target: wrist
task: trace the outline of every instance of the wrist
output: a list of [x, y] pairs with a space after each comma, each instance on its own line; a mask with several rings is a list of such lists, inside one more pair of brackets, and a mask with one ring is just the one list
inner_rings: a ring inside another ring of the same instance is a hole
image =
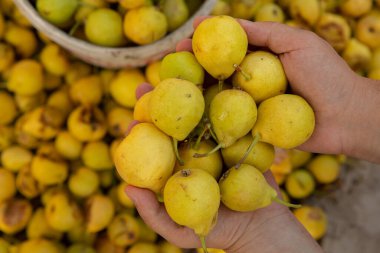
[[289, 210], [286, 210], [273, 217], [265, 222], [260, 226], [255, 225], [247, 228], [246, 233], [233, 245], [224, 251], [231, 253], [245, 253], [249, 252], [272, 253], [282, 252], [283, 253], [304, 253], [306, 248], [308, 253], [322, 253], [323, 251], [318, 244], [308, 233]]
[[373, 162], [380, 163], [380, 133], [379, 129], [380, 123], [380, 116], [379, 112], [380, 104], [380, 82], [359, 76], [358, 75], [353, 93], [350, 106], [347, 108], [345, 113], [347, 120], [343, 127], [346, 129], [344, 137], [344, 148], [345, 146], [344, 154], [355, 158], [367, 160]]

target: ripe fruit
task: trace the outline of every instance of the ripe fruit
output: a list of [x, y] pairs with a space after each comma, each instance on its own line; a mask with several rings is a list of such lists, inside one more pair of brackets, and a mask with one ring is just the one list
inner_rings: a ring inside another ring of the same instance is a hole
[[123, 33], [123, 22], [120, 14], [115, 11], [108, 8], [100, 8], [90, 13], [86, 20], [85, 25], [85, 33], [89, 41], [95, 44], [103, 46], [114, 47], [120, 46], [125, 43], [125, 39]]
[[285, 15], [283, 10], [282, 10], [280, 6], [274, 3], [269, 3], [265, 4], [260, 7], [255, 15], [255, 21], [265, 21], [278, 22], [283, 23], [285, 19]]
[[318, 207], [308, 206], [304, 206], [300, 208], [293, 211], [295, 216], [310, 234], [315, 240], [318, 240], [324, 236], [327, 231], [327, 218], [325, 213], [322, 209]]
[[78, 1], [76, 0], [69, 0], [65, 1], [57, 0], [37, 0], [36, 5], [36, 7], [41, 16], [50, 22], [54, 24], [59, 26], [63, 25], [69, 21], [72, 17], [78, 5]]
[[124, 29], [124, 33], [129, 39], [137, 44], [142, 45], [148, 44], [158, 40], [162, 38], [167, 33], [168, 29], [168, 24], [165, 15], [153, 6], [142, 6], [128, 11], [125, 16], [123, 25]]
[[290, 149], [298, 146], [305, 142], [309, 138], [313, 132], [315, 124], [315, 119], [313, 110], [309, 104], [302, 97], [291, 94], [282, 94], [268, 99], [259, 104], [257, 120], [252, 130], [253, 135], [259, 134], [262, 142], [267, 142], [277, 147], [286, 149]]
[[86, 231], [90, 233], [95, 233], [100, 231], [106, 228], [110, 223], [114, 215], [115, 211], [115, 206], [110, 198], [101, 194], [96, 194], [87, 199], [85, 206], [85, 211]]
[[169, 78], [160, 82], [160, 84], [152, 91], [152, 95], [150, 99], [150, 112], [153, 123], [161, 130], [175, 139], [180, 141], [184, 140], [200, 121], [204, 111], [204, 100], [201, 92], [194, 83], [188, 81], [175, 78]]
[[356, 36], [357, 39], [368, 46], [372, 49], [378, 48], [380, 45], [380, 37], [379, 33], [380, 29], [380, 13], [378, 10], [374, 10], [360, 18], [356, 26], [355, 32]]
[[178, 28], [183, 24], [186, 22], [189, 17], [189, 10], [184, 0], [165, 0], [160, 2], [160, 7], [163, 13], [166, 17], [168, 25], [168, 30], [169, 32], [174, 30]]
[[1, 154], [1, 160], [2, 164], [5, 168], [14, 172], [18, 172], [21, 168], [27, 165], [31, 162], [32, 158], [33, 155], [31, 151], [23, 147], [16, 145], [14, 145], [3, 150]]
[[10, 199], [15, 195], [16, 191], [15, 177], [13, 173], [5, 169], [1, 168], [0, 169], [0, 185], [2, 185], [2, 187], [0, 190], [0, 203], [8, 199]]
[[177, 52], [166, 55], [162, 60], [160, 67], [160, 80], [164, 80], [168, 78], [175, 78], [187, 80], [195, 84], [201, 88], [204, 81], [204, 70], [195, 57], [191, 52], [183, 51], [181, 52]]
[[340, 164], [336, 158], [335, 156], [329, 155], [324, 155], [320, 154], [315, 157], [308, 163], [307, 168], [307, 169], [311, 171], [317, 182], [324, 184], [328, 184], [333, 182], [336, 181], [339, 176], [340, 172]]
[[68, 187], [73, 194], [78, 197], [81, 198], [89, 197], [90, 195], [94, 193], [98, 190], [99, 186], [99, 177], [97, 173], [92, 170], [85, 167], [81, 167], [70, 174], [68, 183]]
[[110, 239], [115, 245], [124, 247], [132, 245], [138, 240], [139, 236], [139, 230], [140, 226], [133, 216], [126, 213], [121, 213], [115, 216], [107, 228], [107, 233]]
[[79, 158], [82, 151], [82, 143], [71, 134], [67, 131], [62, 131], [57, 134], [57, 135], [54, 141], [54, 146], [57, 151], [60, 155], [66, 159], [71, 160], [75, 160]]
[[129, 125], [132, 121], [134, 118], [134, 114], [136, 110], [137, 104], [138, 102], [139, 104], [140, 99], [138, 100], [136, 104], [134, 111], [121, 107], [116, 106], [109, 111], [107, 115], [107, 119], [108, 131], [112, 136], [117, 137], [124, 137], [127, 131]]
[[248, 45], [248, 41], [246, 33], [237, 21], [233, 18], [229, 16], [216, 16], [204, 20], [194, 31], [192, 42], [192, 46], [195, 56], [204, 69], [215, 78], [222, 81], [231, 76], [235, 70], [236, 66], [241, 63], [246, 53]]
[[32, 206], [29, 201], [22, 199], [15, 198], [0, 203], [0, 229], [3, 233], [8, 234], [14, 234], [21, 231], [25, 228], [29, 221], [32, 214]]
[[287, 81], [283, 67], [278, 57], [271, 53], [263, 51], [257, 51], [247, 55], [242, 62], [238, 71], [234, 74], [233, 85], [241, 88], [252, 96], [256, 103], [259, 103], [268, 98], [285, 93]]
[[55, 240], [59, 240], [62, 238], [63, 234], [62, 232], [54, 229], [49, 225], [45, 216], [45, 211], [42, 207], [35, 210], [30, 220], [27, 225], [26, 232], [28, 239], [46, 238]]
[[43, 88], [43, 71], [42, 67], [40, 63], [34, 60], [29, 59], [25, 59], [18, 62], [13, 65], [7, 85], [8, 89], [11, 91], [21, 95], [33, 95], [39, 93]]
[[292, 207], [297, 207], [299, 206], [286, 203], [279, 199], [277, 192], [267, 183], [262, 173], [256, 168], [247, 164], [241, 164], [238, 168], [232, 167], [226, 172], [223, 175], [219, 182], [222, 203], [232, 210], [244, 212], [253, 211], [268, 206], [274, 201]]
[[290, 196], [291, 197], [296, 199], [300, 199], [305, 198], [311, 195], [313, 192], [315, 188], [315, 181], [311, 174], [307, 170], [301, 169], [294, 171], [290, 174], [288, 176], [286, 179], [285, 186], [286, 190]]
[[150, 189], [155, 192], [160, 192], [167, 180], [171, 176], [175, 162], [175, 156], [170, 138], [152, 124], [148, 123], [141, 123], [132, 128], [131, 132], [124, 139], [119, 145], [116, 151], [115, 158], [115, 164], [118, 172], [122, 179], [131, 185]]
[[81, 156], [84, 165], [94, 170], [106, 170], [111, 169], [113, 168], [113, 164], [110, 151], [108, 144], [103, 141], [95, 141], [93, 142], [88, 142], [83, 148]]
[[216, 222], [218, 210], [220, 203], [220, 193], [218, 184], [215, 179], [208, 173], [202, 170], [196, 169], [187, 169], [176, 172], [168, 181], [165, 186], [163, 193], [165, 207], [169, 215], [177, 224], [186, 226], [194, 230], [195, 234], [199, 236], [201, 240], [203, 248], [206, 248], [205, 242], [205, 238], [214, 226]]
[[101, 80], [99, 75], [91, 75], [79, 79], [75, 81], [75, 82], [71, 84], [69, 89], [70, 97], [74, 103], [78, 103], [82, 105], [93, 106], [98, 104], [101, 102], [103, 94], [103, 89]]
[[227, 89], [229, 90], [224, 90], [218, 93], [211, 102], [209, 110], [209, 119], [212, 126], [212, 130], [215, 134], [218, 144], [213, 150], [206, 154], [196, 154], [197, 157], [204, 156], [212, 153], [221, 148], [225, 148], [230, 146], [238, 139], [246, 135], [251, 130], [255, 123], [257, 118], [257, 110], [256, 105], [252, 97], [247, 93], [243, 91], [235, 89]]
[[51, 44], [47, 44], [42, 50], [40, 54], [40, 58], [41, 62], [46, 70], [52, 74], [60, 76], [64, 75], [67, 71], [68, 71], [70, 62], [69, 61], [67, 53], [61, 48], [57, 45], [52, 43]]
[[152, 95], [152, 91], [146, 93], [138, 99], [134, 108], [133, 113], [133, 119], [138, 121], [141, 122], [153, 123], [151, 118], [150, 107], [150, 100]]
[[[244, 163], [251, 165], [259, 169], [262, 173], [269, 169], [274, 159], [274, 147], [267, 143], [262, 142], [258, 142], [252, 149], [244, 160]], [[228, 168], [237, 165], [245, 154], [250, 145], [253, 141], [253, 138], [251, 134], [248, 134], [243, 137], [239, 139], [234, 143], [231, 146], [221, 149], [222, 156], [225, 164]]]

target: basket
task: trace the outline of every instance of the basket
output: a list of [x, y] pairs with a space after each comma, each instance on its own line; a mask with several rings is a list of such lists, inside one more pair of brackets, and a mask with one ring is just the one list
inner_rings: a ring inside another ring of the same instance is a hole
[[36, 29], [44, 34], [50, 39], [73, 54], [73, 55], [86, 62], [100, 67], [112, 69], [121, 68], [132, 68], [144, 66], [153, 61], [158, 60], [167, 54], [174, 51], [177, 43], [183, 39], [191, 36], [193, 32], [192, 22], [196, 16], [207, 15], [211, 12], [216, 0], [206, 0], [194, 14], [180, 27], [174, 31], [168, 34], [163, 38], [151, 44], [141, 46], [121, 47], [108, 47], [98, 46], [71, 36], [48, 22], [40, 16], [32, 4], [27, 0], [14, 0], [14, 2], [20, 10]]

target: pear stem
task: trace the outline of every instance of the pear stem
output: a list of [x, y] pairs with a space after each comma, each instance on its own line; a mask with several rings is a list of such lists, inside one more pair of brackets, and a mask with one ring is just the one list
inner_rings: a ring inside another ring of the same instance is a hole
[[214, 153], [220, 149], [221, 147], [222, 149], [223, 144], [219, 143], [221, 144], [218, 144], [215, 148], [208, 152], [203, 154], [197, 153], [196, 153], [192, 156], [195, 158], [199, 158], [208, 156]]
[[194, 145], [194, 149], [197, 150], [199, 149], [199, 147], [202, 137], [205, 135], [206, 131], [210, 129], [211, 125], [208, 123], [207, 123], [201, 133], [198, 137]]
[[218, 90], [219, 92], [223, 90], [224, 80], [219, 80], [218, 83]]
[[238, 162], [235, 166], [236, 169], [238, 169], [248, 156], [249, 154], [257, 143], [261, 140], [261, 137], [259, 133], [258, 133], [254, 136], [253, 140], [249, 146], [244, 154], [244, 155]]
[[277, 197], [274, 197], [273, 200], [274, 201], [285, 206], [293, 208], [299, 208], [303, 205], [297, 204], [292, 204], [284, 201]]
[[75, 23], [70, 30], [69, 33], [70, 36], [73, 36], [79, 27], [82, 23], [82, 21], [79, 21], [75, 22]]
[[247, 82], [248, 81], [252, 79], [251, 75], [245, 72], [238, 64], [235, 64], [233, 65], [237, 72], [241, 73]]
[[172, 138], [173, 142], [173, 147], [176, 157], [179, 162], [179, 163], [182, 167], [184, 165], [184, 161], [181, 158], [178, 151], [178, 140], [174, 138]]
[[208, 253], [208, 251], [206, 245], [205, 236], [199, 236], [201, 242], [202, 248], [204, 252], [204, 253]]

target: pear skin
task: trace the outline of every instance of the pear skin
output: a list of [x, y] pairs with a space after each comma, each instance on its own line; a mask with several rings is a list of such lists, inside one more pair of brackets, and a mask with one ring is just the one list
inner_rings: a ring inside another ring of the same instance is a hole
[[154, 124], [165, 133], [175, 139], [180, 141], [184, 140], [197, 125], [201, 119], [204, 112], [205, 103], [202, 93], [195, 84], [189, 81], [175, 78], [169, 78], [160, 82], [158, 86], [153, 91], [150, 101], [150, 110], [151, 118]]
[[151, 123], [140, 123], [132, 128], [132, 129], [128, 136], [124, 138], [117, 148], [114, 158], [117, 171], [123, 180], [129, 184], [135, 186], [149, 189], [157, 193], [159, 193], [172, 173], [175, 163], [175, 156], [172, 145], [171, 139]]
[[[274, 158], [274, 147], [270, 144], [262, 142], [258, 142], [252, 149], [246, 158], [245, 157], [244, 163], [254, 166], [262, 172], [264, 172], [270, 168], [273, 162]], [[247, 135], [239, 139], [232, 145], [226, 148], [221, 149], [222, 154], [224, 162], [227, 166], [229, 168], [239, 163], [240, 159], [244, 156], [248, 148], [253, 141], [253, 138], [251, 134], [247, 134]]]
[[186, 169], [177, 172], [168, 180], [163, 191], [164, 195], [164, 205], [169, 215], [177, 224], [186, 226], [194, 230], [195, 233], [201, 237], [205, 237], [215, 225], [219, 206], [220, 204], [220, 193], [217, 181], [208, 173], [202, 170], [196, 169]]
[[344, 1], [341, 1], [340, 5], [339, 6], [340, 11], [346, 16], [348, 16], [356, 18], [361, 16], [369, 12], [372, 8], [372, 0], [348, 0]]
[[276, 197], [277, 193], [266, 181], [262, 173], [256, 168], [247, 164], [241, 164], [240, 168], [231, 167], [222, 177], [219, 182], [219, 185], [221, 193], [221, 202], [232, 210], [241, 212], [252, 211], [268, 206], [272, 203], [272, 199]]
[[212, 150], [216, 146], [214, 142], [210, 140], [202, 140], [199, 144], [198, 148], [194, 147], [191, 143], [182, 143], [179, 148], [179, 156], [183, 159], [184, 163], [182, 166], [177, 160], [174, 170], [176, 172], [188, 168], [195, 168], [204, 170], [211, 174], [215, 179], [219, 179], [222, 172], [223, 165], [223, 161], [220, 152], [216, 152], [209, 155], [205, 157], [197, 158], [193, 157], [194, 154], [198, 152], [202, 153], [206, 153]]
[[269, 52], [261, 51], [257, 51], [247, 55], [239, 66], [241, 70], [236, 72], [233, 77], [233, 85], [241, 88], [247, 92], [252, 96], [256, 103], [258, 103], [270, 97], [284, 93], [286, 89], [287, 83], [286, 75], [281, 62], [277, 56]]
[[374, 9], [367, 14], [361, 17], [358, 22], [355, 30], [356, 38], [360, 41], [368, 46], [372, 49], [374, 49], [380, 47], [380, 11], [376, 9]]
[[206, 71], [216, 79], [220, 80], [224, 80], [231, 76], [235, 70], [235, 66], [240, 64], [246, 54], [248, 43], [247, 34], [237, 21], [233, 18], [229, 16], [225, 16], [221, 15], [212, 17], [205, 20], [195, 29], [192, 41], [192, 47], [196, 58]]
[[152, 91], [146, 93], [138, 99], [134, 108], [133, 113], [133, 118], [138, 121], [141, 122], [145, 122], [152, 123], [152, 121], [150, 113], [150, 100], [152, 95]]
[[286, 149], [290, 149], [298, 146], [305, 142], [313, 133], [315, 125], [315, 116], [312, 108], [303, 98], [297, 95], [289, 94], [283, 94], [267, 99], [261, 103], [258, 108], [258, 114], [256, 123], [253, 128], [252, 131], [253, 136], [260, 133], [261, 141], [266, 142], [278, 147]]
[[291, 0], [289, 8], [290, 14], [292, 18], [300, 21], [303, 23], [307, 24], [308, 26], [312, 26], [317, 22], [320, 17], [322, 9], [321, 4], [319, 0], [310, 0], [306, 1], [302, 0]]
[[252, 97], [245, 91], [234, 89], [230, 89], [228, 90], [224, 90], [218, 93], [211, 102], [209, 116], [212, 126], [212, 128], [218, 140], [219, 145], [223, 148], [230, 146], [238, 139], [246, 135], [251, 130], [255, 123], [257, 118], [257, 110], [256, 105]]
[[204, 70], [195, 57], [191, 52], [183, 51], [181, 52], [177, 52], [166, 55], [163, 59], [160, 66], [160, 81], [169, 78], [177, 78], [186, 80], [190, 81], [198, 86], [202, 87], [204, 80]]

